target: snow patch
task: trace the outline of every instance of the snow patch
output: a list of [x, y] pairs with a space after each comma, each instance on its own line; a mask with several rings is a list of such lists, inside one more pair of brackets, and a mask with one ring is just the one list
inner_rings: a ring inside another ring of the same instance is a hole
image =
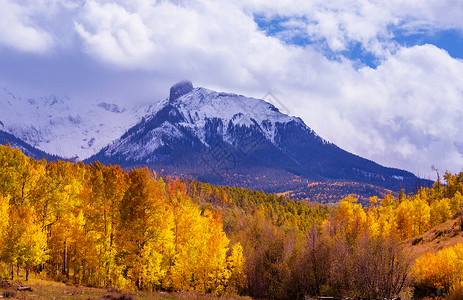
[[[225, 128], [230, 123], [234, 126], [244, 126], [249, 127], [256, 126], [270, 142], [275, 143], [275, 128], [277, 123], [300, 122], [298, 118], [289, 116], [282, 113], [272, 105], [262, 100], [229, 93], [221, 93], [202, 88], [196, 88], [191, 92], [186, 94], [176, 99], [172, 104], [177, 107], [180, 112], [187, 122], [184, 122], [180, 125], [190, 128], [195, 136], [199, 138], [205, 145], [206, 125], [207, 121], [216, 118], [221, 120]], [[234, 140], [224, 136], [224, 140], [231, 144]]]

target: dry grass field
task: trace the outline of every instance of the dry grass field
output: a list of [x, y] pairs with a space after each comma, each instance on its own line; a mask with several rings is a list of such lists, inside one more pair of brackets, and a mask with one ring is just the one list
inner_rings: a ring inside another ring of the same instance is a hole
[[[9, 287], [4, 285], [0, 286], [0, 298], [17, 299], [32, 299], [36, 300], [49, 299], [100, 299], [119, 300], [142, 299], [166, 300], [171, 299], [186, 299], [184, 300], [195, 299], [199, 300], [202, 299], [230, 299], [228, 300], [251, 299], [246, 297], [233, 296], [225, 297], [219, 297], [209, 294], [204, 294], [189, 292], [161, 293], [163, 292], [156, 293], [131, 291], [126, 292], [117, 290], [112, 288], [94, 288], [58, 282], [45, 279], [32, 278], [27, 282], [20, 280], [12, 280], [13, 286]], [[32, 291], [17, 291], [17, 285], [32, 287]]]
[[403, 242], [404, 247], [409, 251], [411, 257], [414, 261], [426, 253], [435, 253], [438, 251], [447, 247], [453, 246], [458, 243], [463, 243], [462, 219], [462, 215], [457, 215], [448, 221], [431, 229], [418, 237], [408, 239]]

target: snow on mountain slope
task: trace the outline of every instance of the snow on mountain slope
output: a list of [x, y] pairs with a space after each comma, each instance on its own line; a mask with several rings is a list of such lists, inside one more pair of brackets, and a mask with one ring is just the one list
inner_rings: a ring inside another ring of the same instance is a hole
[[109, 143], [118, 138], [129, 128], [139, 121], [143, 112], [130, 111], [113, 103], [100, 102], [96, 103], [86, 103], [71, 101], [67, 98], [54, 96], [35, 98], [23, 98], [3, 88], [0, 91], [0, 129], [21, 139], [33, 146], [47, 153], [57, 155], [64, 158], [73, 158], [84, 159], [94, 154]]
[[[207, 120], [211, 118], [216, 118], [221, 120], [224, 125], [232, 124], [234, 125], [249, 126], [256, 125], [260, 127], [268, 140], [274, 142], [275, 126], [276, 123], [287, 123], [292, 121], [301, 122], [300, 119], [282, 114], [279, 110], [269, 103], [262, 100], [247, 97], [240, 95], [225, 93], [221, 93], [203, 88], [196, 88], [192, 92], [182, 96], [171, 102], [180, 112], [186, 120], [178, 124], [186, 127], [190, 127], [197, 136], [203, 143], [207, 144], [205, 137], [205, 128]], [[225, 137], [226, 141], [232, 142], [231, 138], [227, 133], [227, 127], [223, 126], [221, 134]]]
[[170, 96], [145, 110], [143, 120], [123, 136], [106, 147], [97, 156], [100, 160], [116, 155], [123, 161], [154, 162], [171, 152], [166, 147], [176, 151], [183, 147], [183, 151], [191, 151], [190, 147], [212, 148], [218, 143], [215, 137], [231, 146], [235, 147], [242, 142], [245, 135], [257, 135], [278, 148], [276, 139], [278, 132], [284, 124], [292, 123], [303, 128], [323, 143], [327, 143], [306, 126], [300, 118], [289, 116], [282, 113], [273, 105], [262, 100], [229, 93], [218, 92], [199, 87], [194, 89], [191, 82], [184, 81], [176, 84], [170, 89]]
[[33, 158], [38, 159], [45, 159], [49, 161], [54, 161], [59, 159], [59, 157], [48, 154], [36, 148], [35, 148], [14, 136], [4, 131], [0, 130], [0, 145], [6, 145], [19, 149], [26, 155]]
[[[275, 144], [276, 125], [285, 123], [294, 122], [308, 129], [314, 134], [316, 134], [306, 126], [300, 118], [289, 116], [282, 113], [273, 105], [263, 100], [230, 93], [218, 92], [201, 87], [193, 88], [191, 82], [186, 81], [175, 84], [171, 89], [169, 97], [159, 102], [155, 107], [153, 106], [150, 111], [145, 113], [147, 120], [155, 118], [157, 113], [163, 108], [169, 105], [175, 108], [180, 114], [182, 120], [175, 125], [190, 129], [190, 131], [206, 146], [210, 146], [205, 136], [208, 132], [207, 125], [212, 120], [219, 120], [223, 125], [217, 133], [223, 137], [225, 141], [231, 144], [234, 142], [234, 137], [230, 135], [229, 126], [241, 126], [250, 127], [255, 126], [261, 130], [267, 140]], [[184, 85], [190, 86], [186, 89]]]

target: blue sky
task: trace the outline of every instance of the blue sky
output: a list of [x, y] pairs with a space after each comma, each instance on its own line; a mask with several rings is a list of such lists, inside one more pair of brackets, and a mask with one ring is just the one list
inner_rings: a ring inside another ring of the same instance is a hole
[[[318, 48], [325, 56], [335, 60], [343, 58], [358, 62], [357, 67], [360, 68], [364, 66], [375, 68], [383, 61], [365, 48], [360, 41], [353, 41], [346, 45], [346, 49], [339, 51], [333, 51], [330, 47], [326, 45], [326, 39], [315, 36], [311, 36], [303, 26], [311, 21], [305, 17], [269, 16], [255, 14], [253, 17], [259, 29], [263, 31], [266, 35], [278, 38], [289, 45], [293, 45], [301, 47], [310, 46]], [[459, 59], [463, 59], [463, 36], [460, 29], [430, 28], [410, 32], [398, 26], [390, 25], [389, 29], [391, 33], [390, 39], [390, 43], [396, 43], [401, 47], [410, 47], [418, 45], [422, 45], [431, 44], [448, 52], [451, 57]], [[288, 23], [300, 23], [301, 27], [294, 28]]]
[[260, 97], [272, 92], [292, 114], [300, 117], [321, 136], [347, 150], [388, 166], [403, 168], [424, 176], [433, 176], [432, 166], [457, 173], [463, 170], [463, 78], [463, 4], [454, 0], [391, 0], [387, 1], [365, 0], [277, 0], [273, 1], [255, 0], [158, 0], [32, 0], [24, 1], [0, 0], [0, 85], [25, 97], [38, 97], [54, 94], [69, 97], [69, 101], [92, 102], [104, 100], [133, 108], [155, 102], [167, 96], [169, 87], [177, 81], [188, 79], [196, 86]]
[[427, 32], [418, 33], [414, 34], [407, 34], [400, 31], [393, 32], [395, 36], [394, 40], [398, 42], [401, 46], [408, 47], [416, 45], [432, 44], [440, 48], [445, 50], [454, 58], [463, 59], [463, 38], [461, 30], [451, 29], [446, 30], [439, 30]]

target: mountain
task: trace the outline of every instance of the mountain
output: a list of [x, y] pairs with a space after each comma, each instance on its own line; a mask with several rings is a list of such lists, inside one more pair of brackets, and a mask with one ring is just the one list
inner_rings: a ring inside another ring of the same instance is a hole
[[13, 148], [17, 148], [21, 150], [25, 155], [32, 157], [36, 159], [45, 159], [48, 161], [56, 161], [59, 157], [52, 155], [46, 153], [32, 146], [18, 138], [4, 131], [0, 130], [0, 145], [8, 145]]
[[85, 161], [88, 162], [99, 161], [105, 164], [119, 164], [127, 168], [146, 165], [163, 174], [189, 176], [214, 184], [229, 184], [260, 189], [271, 192], [282, 192], [306, 186], [311, 182], [335, 182], [339, 181], [358, 182], [381, 187], [383, 192], [394, 191], [404, 188], [409, 191], [416, 187], [417, 177], [407, 171], [380, 166], [374, 162], [347, 152], [320, 137], [299, 118], [283, 114], [273, 105], [262, 100], [229, 93], [217, 92], [203, 88], [194, 88], [191, 82], [185, 81], [178, 83], [171, 88], [169, 97], [150, 107], [141, 121], [116, 140]]
[[46, 152], [68, 159], [74, 158], [82, 160], [96, 153], [112, 141], [118, 138], [128, 129], [136, 124], [141, 118], [137, 111], [127, 109], [113, 102], [103, 101], [90, 102], [79, 99], [72, 99], [52, 95], [47, 97], [29, 98], [18, 95], [5, 88], [0, 88], [0, 130], [11, 134], [27, 143], [31, 146]]
[[417, 185], [430, 184], [419, 180], [409, 172], [387, 168], [347, 152], [321, 138], [299, 118], [283, 114], [273, 105], [261, 100], [234, 94], [217, 92], [202, 88], [194, 88], [191, 82], [185, 81], [172, 86], [169, 97], [152, 105], [139, 108], [128, 108], [114, 101], [102, 100], [94, 102], [55, 96], [32, 98], [22, 97], [4, 88], [0, 89], [0, 143], [9, 144], [36, 158], [83, 160], [90, 162], [98, 160], [106, 164], [119, 164], [127, 168], [146, 165], [154, 169], [161, 175], [172, 175], [182, 177], [192, 177], [209, 183], [238, 186], [285, 194], [291, 197], [317, 199], [322, 202], [331, 202], [353, 193], [364, 200], [373, 195], [379, 195], [404, 188], [411, 192]]

